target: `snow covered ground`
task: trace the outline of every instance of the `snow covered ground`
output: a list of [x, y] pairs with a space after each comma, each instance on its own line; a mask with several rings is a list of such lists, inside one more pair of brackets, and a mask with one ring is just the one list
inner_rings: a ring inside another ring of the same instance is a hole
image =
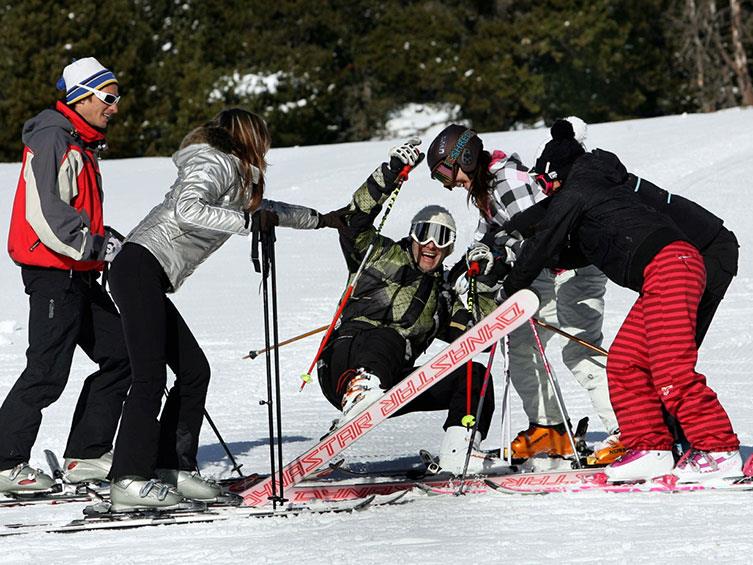
[[[114, 563], [185, 563], [233, 560], [258, 563], [368, 563], [573, 562], [620, 563], [639, 560], [663, 563], [749, 562], [753, 544], [750, 528], [753, 512], [747, 494], [703, 493], [677, 495], [643, 494], [628, 495], [578, 494], [537, 497], [475, 496], [420, 499], [404, 506], [375, 508], [353, 515], [318, 515], [65, 535], [22, 536], [0, 540], [0, 563], [63, 562]], [[713, 114], [677, 116], [590, 126], [587, 146], [614, 150], [632, 171], [696, 201], [722, 217], [739, 238], [742, 248], [740, 269], [702, 347], [699, 366], [729, 412], [747, 457], [753, 450], [753, 410], [750, 405], [751, 367], [753, 360], [753, 265], [747, 251], [753, 247], [750, 184], [753, 172], [753, 110], [734, 109]], [[263, 346], [259, 276], [252, 272], [246, 239], [234, 238], [197, 270], [174, 299], [208, 355], [214, 373], [206, 407], [246, 472], [267, 470], [266, 411], [257, 401], [266, 396], [264, 360], [241, 361], [242, 354]], [[346, 277], [335, 232], [279, 230], [277, 247], [280, 337], [284, 339], [329, 322]], [[353, 191], [383, 159], [394, 140], [271, 150], [268, 197], [329, 210], [345, 205]], [[174, 167], [168, 158], [103, 161], [106, 221], [125, 234], [163, 197], [174, 178]], [[295, 457], [320, 436], [336, 413], [313, 384], [298, 393], [298, 375], [308, 368], [319, 341], [311, 338], [283, 348], [285, 459]], [[373, 463], [415, 456], [420, 447], [437, 450], [441, 435], [442, 414], [419, 414], [388, 421], [345, 453], [349, 462]], [[4, 397], [25, 365], [27, 303], [17, 268], [4, 253], [0, 261], [0, 397]], [[475, 228], [475, 213], [466, 206], [464, 191], [448, 192], [429, 179], [428, 169], [422, 165], [405, 185], [384, 230], [389, 237], [403, 237], [414, 212], [427, 203], [441, 203], [453, 210], [459, 225], [458, 257]], [[79, 386], [95, 365], [78, 352], [64, 397], [47, 410], [30, 463], [43, 468], [45, 447], [62, 452]], [[573, 419], [591, 415], [590, 442], [605, 437], [584, 393], [557, 358], [558, 337], [548, 348]], [[518, 152], [529, 163], [547, 131], [537, 130], [481, 134], [486, 147]], [[44, 519], [64, 522], [79, 517], [83, 503], [54, 507], [0, 509], [0, 524]], [[604, 344], [609, 344], [636, 295], [609, 283]], [[230, 476], [229, 465], [209, 427], [204, 427], [199, 455], [202, 472], [219, 477]], [[1, 164], [0, 169], [0, 233], [6, 234], [19, 164]], [[513, 400], [513, 433], [527, 425], [518, 400]], [[499, 422], [496, 418], [488, 448], [500, 445]]]

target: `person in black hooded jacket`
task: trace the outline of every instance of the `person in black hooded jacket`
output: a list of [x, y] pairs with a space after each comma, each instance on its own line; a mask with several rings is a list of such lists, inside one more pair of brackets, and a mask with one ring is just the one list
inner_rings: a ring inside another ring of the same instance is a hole
[[[739, 245], [734, 233], [725, 227], [722, 219], [691, 200], [664, 190], [653, 183], [628, 172], [626, 183], [612, 189], [628, 190], [638, 195], [642, 203], [670, 218], [688, 240], [701, 252], [706, 270], [706, 285], [698, 308], [696, 328], [696, 344], [700, 348], [718, 307], [738, 270]], [[529, 237], [535, 232], [537, 223], [544, 218], [550, 199], [545, 199], [512, 217], [502, 228], [509, 232], [517, 231], [525, 237]], [[560, 266], [567, 264], [575, 265], [589, 263], [585, 259], [577, 257], [577, 252], [571, 243], [565, 252], [559, 258]]]
[[626, 169], [615, 154], [597, 149], [587, 154], [560, 120], [551, 128], [552, 138], [536, 162], [537, 180], [550, 195], [547, 211], [523, 247], [518, 261], [503, 283], [505, 295], [529, 286], [542, 268], [555, 264], [573, 252], [599, 268], [615, 283], [641, 293], [610, 347], [607, 369], [611, 398], [627, 453], [605, 470], [612, 481], [639, 480], [672, 472], [674, 462], [671, 449], [673, 440], [662, 415], [662, 405], [682, 426], [692, 447], [673, 471], [680, 481], [691, 482], [742, 475], [739, 450], [739, 441], [726, 414], [713, 391], [706, 385], [704, 376], [696, 372], [697, 350], [695, 339], [697, 308], [707, 279], [701, 254], [669, 217], [643, 203], [635, 193], [625, 188], [630, 179]]

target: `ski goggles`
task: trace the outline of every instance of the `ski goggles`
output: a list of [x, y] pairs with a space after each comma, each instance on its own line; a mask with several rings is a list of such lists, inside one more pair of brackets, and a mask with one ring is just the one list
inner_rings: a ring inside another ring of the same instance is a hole
[[448, 164], [448, 160], [444, 160], [437, 163], [431, 173], [431, 178], [440, 182], [447, 189], [452, 190], [456, 184], [457, 170], [457, 165], [453, 164]]
[[431, 172], [431, 178], [440, 181], [444, 187], [450, 190], [456, 185], [457, 173], [459, 166], [457, 162], [469, 141], [476, 135], [475, 131], [467, 128], [458, 139], [446, 158], [435, 165]]
[[78, 83], [74, 86], [82, 88], [90, 92], [100, 100], [104, 103], [109, 106], [115, 105], [119, 103], [121, 97], [118, 95], [116, 95], [92, 88], [80, 83]]
[[455, 231], [448, 227], [440, 224], [429, 222], [419, 222], [412, 226], [410, 235], [412, 239], [420, 245], [427, 245], [432, 241], [436, 247], [442, 249], [446, 248], [453, 244], [456, 236]]

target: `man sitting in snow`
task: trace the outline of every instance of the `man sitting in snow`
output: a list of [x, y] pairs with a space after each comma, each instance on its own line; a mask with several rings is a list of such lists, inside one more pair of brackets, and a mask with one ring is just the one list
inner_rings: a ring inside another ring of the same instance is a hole
[[[340, 240], [351, 278], [357, 270], [370, 243], [374, 241], [374, 249], [342, 314], [340, 323], [323, 352], [318, 368], [319, 383], [327, 399], [343, 413], [337, 424], [353, 418], [389, 389], [414, 370], [414, 363], [436, 337], [449, 342], [465, 331], [471, 322], [471, 316], [447, 283], [442, 262], [452, 251], [456, 236], [455, 222], [449, 212], [440, 206], [428, 206], [419, 211], [411, 221], [410, 235], [397, 242], [377, 234], [372, 223], [396, 185], [400, 171], [407, 165], [413, 166], [423, 158], [417, 147], [421, 140], [413, 139], [390, 150], [390, 163], [384, 163], [357, 189], [349, 206], [341, 211], [348, 228], [340, 231]], [[471, 431], [460, 423], [467, 410], [466, 368], [462, 367], [412, 401], [398, 415], [414, 411], [449, 410], [439, 457], [442, 469], [455, 474], [462, 472]], [[490, 385], [478, 424], [475, 446], [487, 435], [494, 407], [494, 393]], [[474, 448], [468, 469], [471, 474], [488, 471], [496, 460]], [[471, 412], [475, 414], [484, 373], [483, 365], [473, 363], [471, 401]]]

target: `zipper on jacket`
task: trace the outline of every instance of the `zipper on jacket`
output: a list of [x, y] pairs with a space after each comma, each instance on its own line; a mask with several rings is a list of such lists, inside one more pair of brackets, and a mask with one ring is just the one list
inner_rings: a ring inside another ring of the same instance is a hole
[[41, 240], [39, 239], [37, 239], [32, 245], [29, 249], [29, 252], [33, 252], [36, 248], [37, 247], [41, 244]]
[[49, 301], [48, 312], [48, 319], [53, 319], [54, 317], [54, 308], [55, 306], [54, 299], [50, 299]]

